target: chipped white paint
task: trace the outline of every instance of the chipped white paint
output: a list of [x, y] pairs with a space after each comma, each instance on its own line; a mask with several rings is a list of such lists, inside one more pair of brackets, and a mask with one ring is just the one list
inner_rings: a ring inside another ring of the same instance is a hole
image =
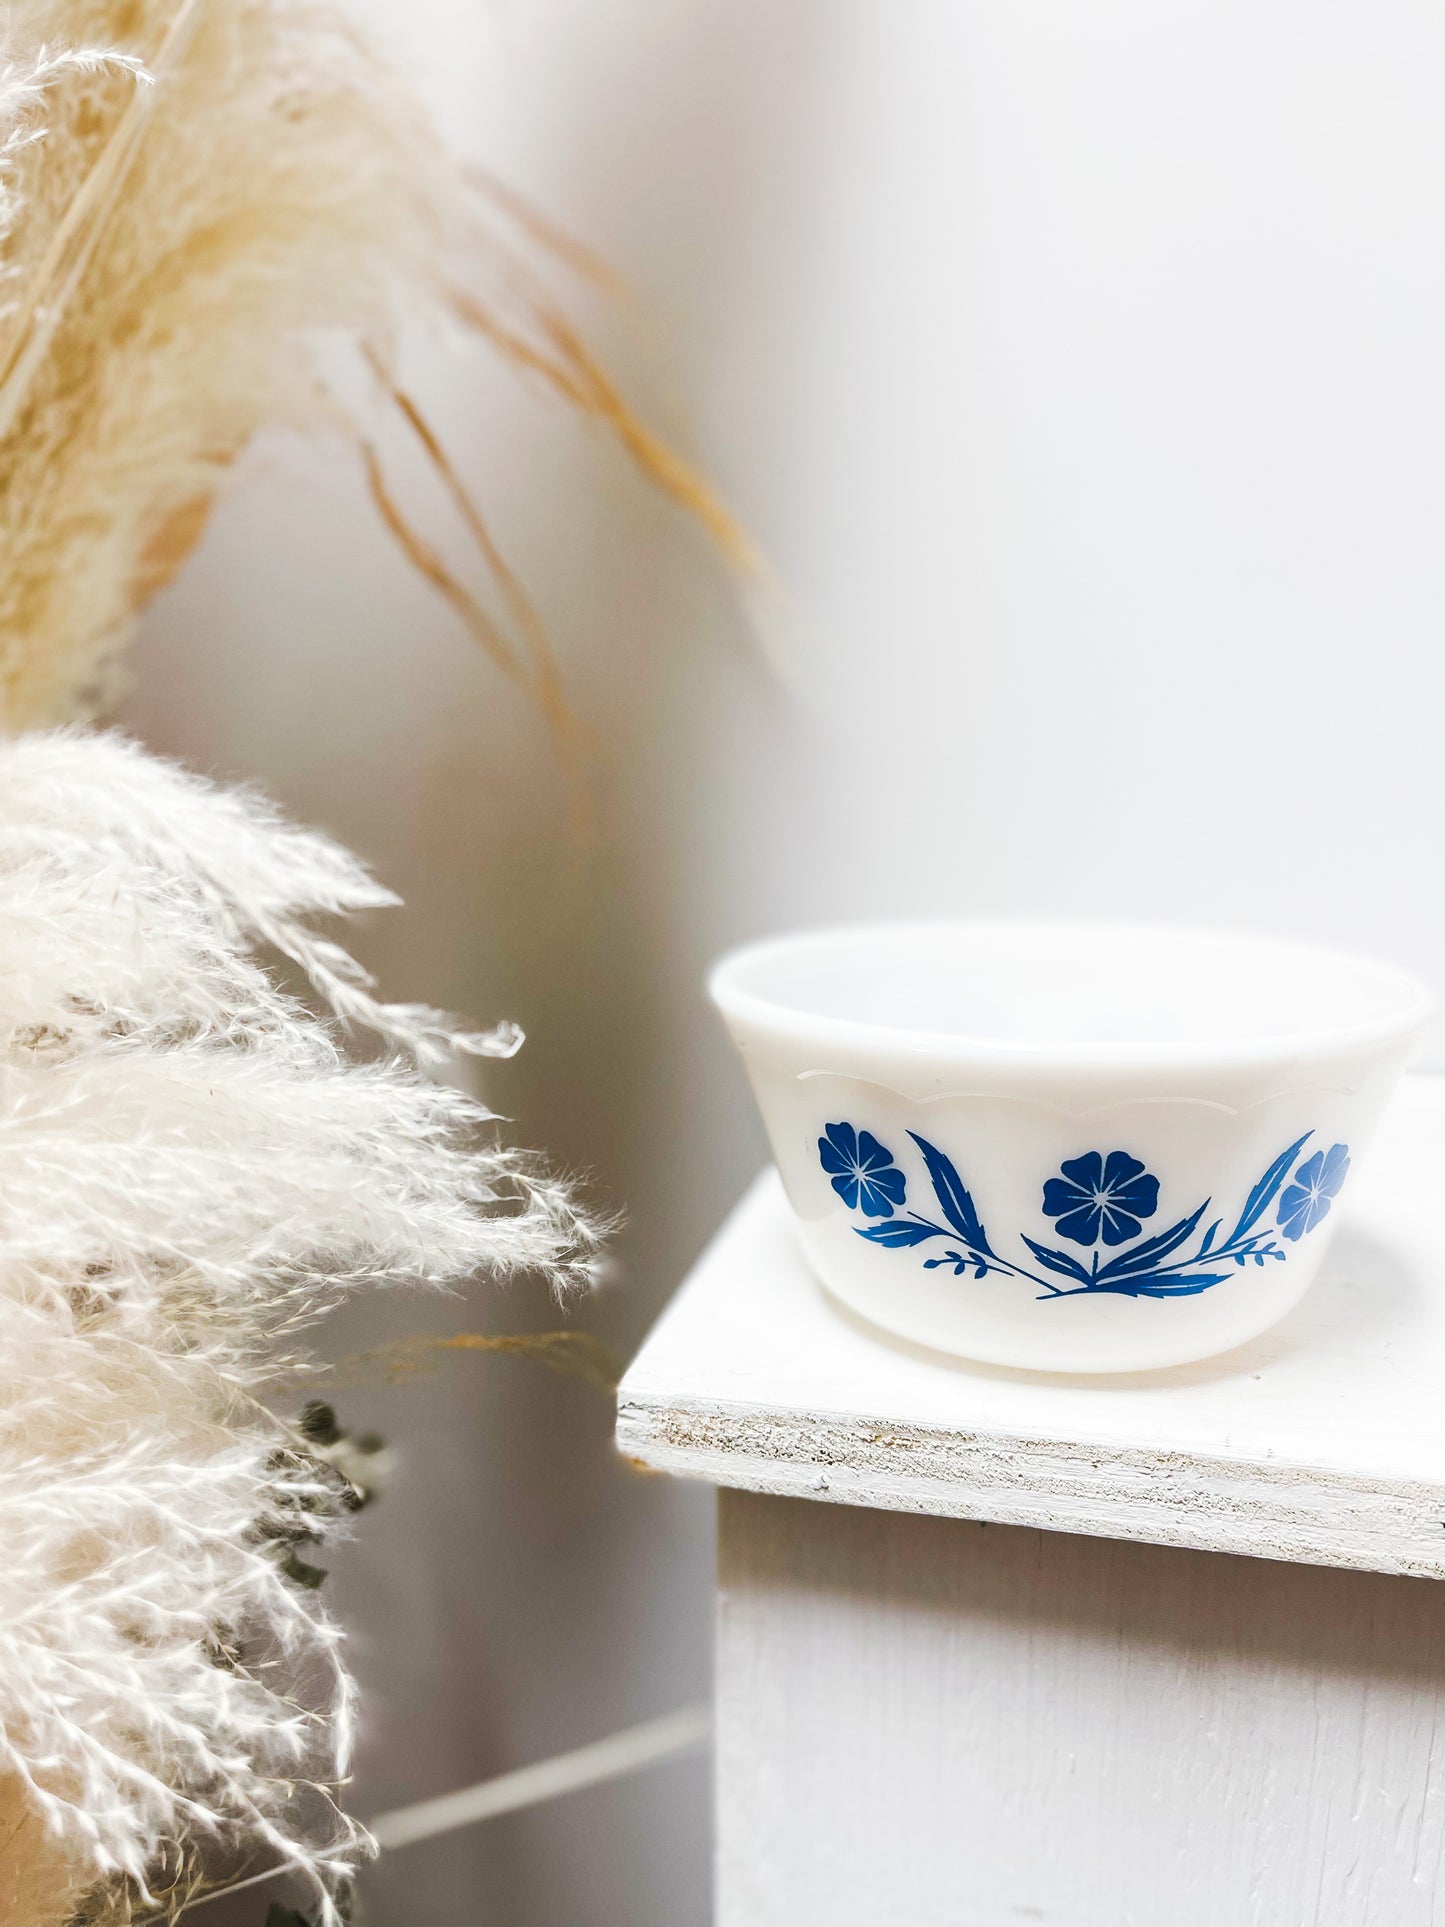
[[718, 1927], [1314, 1927], [1438, 1927], [1445, 1919], [1445, 1785], [1436, 1758], [1445, 1712], [1445, 1588], [1419, 1581], [725, 1492], [721, 1510], [718, 1720]]
[[855, 1319], [823, 1294], [801, 1260], [775, 1177], [762, 1178], [730, 1220], [638, 1357], [621, 1387], [618, 1438], [623, 1451], [650, 1466], [748, 1490], [1391, 1573], [1445, 1576], [1445, 1079], [1406, 1079], [1370, 1160], [1355, 1175], [1324, 1276], [1284, 1323], [1248, 1347], [1192, 1367], [1111, 1379], [1044, 1377], [968, 1365], [894, 1340]]

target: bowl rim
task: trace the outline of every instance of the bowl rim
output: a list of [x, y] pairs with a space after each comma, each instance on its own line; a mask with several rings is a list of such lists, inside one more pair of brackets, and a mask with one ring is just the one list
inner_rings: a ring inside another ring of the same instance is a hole
[[[1215, 926], [1088, 919], [957, 917], [903, 920], [876, 919], [812, 926], [768, 935], [731, 948], [715, 961], [706, 978], [707, 993], [725, 1018], [787, 1042], [823, 1051], [892, 1049], [913, 1058], [933, 1058], [957, 1065], [1041, 1067], [1202, 1068], [1336, 1054], [1403, 1042], [1423, 1031], [1436, 1011], [1436, 998], [1418, 976], [1393, 963], [1343, 948], [1304, 942], [1270, 933]], [[756, 964], [815, 947], [887, 936], [898, 939], [929, 938], [957, 932], [1121, 940], [1163, 938], [1266, 951], [1295, 961], [1368, 971], [1397, 996], [1398, 1008], [1384, 1014], [1340, 1025], [1228, 1037], [1095, 1040], [995, 1038], [979, 1033], [939, 1031], [822, 1014], [743, 987], [737, 979]]]

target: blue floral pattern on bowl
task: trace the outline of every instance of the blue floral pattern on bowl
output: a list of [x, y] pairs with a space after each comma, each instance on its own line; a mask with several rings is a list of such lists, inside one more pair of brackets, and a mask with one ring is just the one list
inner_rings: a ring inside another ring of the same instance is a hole
[[1146, 1172], [1142, 1162], [1117, 1149], [1106, 1157], [1096, 1151], [1062, 1163], [1061, 1176], [1049, 1179], [1044, 1186], [1043, 1212], [1056, 1220], [1058, 1234], [1084, 1246], [1097, 1245], [1101, 1236], [1105, 1245], [1118, 1246], [1140, 1235], [1143, 1220], [1157, 1211], [1158, 1180]]
[[848, 1208], [861, 1210], [866, 1216], [886, 1218], [906, 1201], [906, 1183], [903, 1173], [895, 1167], [891, 1155], [868, 1130], [858, 1131], [849, 1123], [828, 1124], [825, 1137], [819, 1140], [819, 1154], [823, 1169], [830, 1176], [832, 1187]]
[[1296, 1242], [1316, 1227], [1328, 1213], [1345, 1180], [1350, 1162], [1347, 1146], [1336, 1144], [1327, 1152], [1317, 1152], [1296, 1170], [1294, 1182], [1284, 1190], [1280, 1202], [1278, 1222], [1286, 1240]]
[[1167, 1228], [1144, 1239], [1142, 1222], [1158, 1212], [1159, 1181], [1135, 1155], [1122, 1149], [1091, 1150], [1066, 1160], [1042, 1188], [1042, 1215], [1054, 1219], [1057, 1235], [1090, 1251], [1090, 1261], [1018, 1233], [1033, 1262], [1001, 1256], [989, 1239], [972, 1196], [949, 1156], [920, 1135], [910, 1131], [932, 1186], [938, 1217], [913, 1209], [904, 1213], [908, 1180], [891, 1153], [873, 1133], [841, 1121], [827, 1124], [817, 1146], [820, 1164], [846, 1207], [878, 1222], [854, 1227], [857, 1235], [885, 1249], [906, 1250], [944, 1240], [943, 1250], [922, 1260], [926, 1269], [950, 1267], [955, 1276], [997, 1274], [1034, 1284], [1045, 1299], [1100, 1292], [1160, 1299], [1196, 1295], [1223, 1281], [1251, 1262], [1258, 1267], [1287, 1257], [1278, 1239], [1297, 1244], [1326, 1217], [1348, 1174], [1349, 1148], [1339, 1142], [1295, 1165], [1314, 1132], [1306, 1132], [1273, 1161], [1250, 1192], [1231, 1230], [1221, 1237], [1226, 1217], [1205, 1223], [1211, 1199]]

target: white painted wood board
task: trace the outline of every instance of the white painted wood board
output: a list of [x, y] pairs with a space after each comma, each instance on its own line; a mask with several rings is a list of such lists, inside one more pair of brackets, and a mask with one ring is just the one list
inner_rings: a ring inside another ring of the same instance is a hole
[[1445, 1920], [1445, 1790], [1436, 1754], [1445, 1719], [1445, 1589], [1420, 1581], [725, 1492], [721, 1507], [717, 1717], [718, 1927], [1341, 1927], [1440, 1927]]
[[800, 1255], [776, 1176], [765, 1174], [735, 1211], [647, 1341], [619, 1389], [618, 1445], [643, 1464], [741, 1489], [1402, 1574], [1445, 1576], [1445, 1079], [1407, 1078], [1371, 1157], [1355, 1175], [1323, 1277], [1283, 1324], [1246, 1348], [1191, 1367], [1112, 1378], [1041, 1376], [969, 1364], [893, 1339], [846, 1312], [820, 1288]]

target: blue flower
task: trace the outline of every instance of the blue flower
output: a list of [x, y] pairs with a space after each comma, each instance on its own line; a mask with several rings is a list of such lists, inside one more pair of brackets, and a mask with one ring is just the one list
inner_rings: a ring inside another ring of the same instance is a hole
[[1061, 1164], [1062, 1177], [1048, 1179], [1043, 1192], [1043, 1212], [1057, 1219], [1058, 1234], [1087, 1247], [1098, 1243], [1101, 1236], [1105, 1245], [1116, 1246], [1139, 1236], [1142, 1219], [1153, 1215], [1157, 1208], [1158, 1179], [1146, 1173], [1143, 1163], [1117, 1149], [1106, 1157], [1095, 1151]]
[[1329, 1212], [1332, 1201], [1343, 1185], [1350, 1165], [1348, 1146], [1336, 1143], [1328, 1152], [1317, 1152], [1296, 1170], [1293, 1183], [1283, 1191], [1280, 1201], [1277, 1222], [1287, 1240], [1296, 1241], [1313, 1229]]
[[831, 1176], [832, 1187], [849, 1209], [859, 1209], [872, 1218], [887, 1218], [904, 1203], [906, 1182], [903, 1173], [893, 1164], [892, 1154], [867, 1131], [856, 1131], [852, 1125], [843, 1122], [826, 1125], [826, 1135], [817, 1141], [822, 1169]]

